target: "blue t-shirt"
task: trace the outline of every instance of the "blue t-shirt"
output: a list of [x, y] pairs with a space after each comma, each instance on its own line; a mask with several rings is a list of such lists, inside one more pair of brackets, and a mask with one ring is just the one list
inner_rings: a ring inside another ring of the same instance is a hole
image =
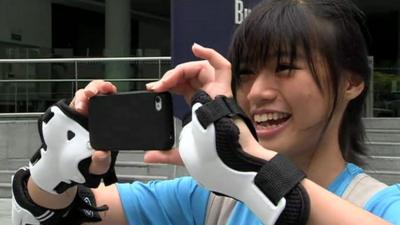
[[[183, 177], [172, 180], [164, 181], [152, 181], [146, 184], [138, 182], [119, 184], [117, 186], [128, 223], [131, 225], [157, 225], [161, 224], [166, 225], [203, 225], [205, 220], [209, 192], [200, 186], [190, 177]], [[400, 225], [400, 183], [386, 188], [379, 192], [368, 201], [364, 208], [378, 216], [396, 225]], [[353, 178], [364, 171], [350, 162], [343, 171], [327, 189], [336, 195], [341, 196]], [[228, 221], [228, 225], [261, 225], [260, 220], [242, 203], [238, 202], [235, 206]]]

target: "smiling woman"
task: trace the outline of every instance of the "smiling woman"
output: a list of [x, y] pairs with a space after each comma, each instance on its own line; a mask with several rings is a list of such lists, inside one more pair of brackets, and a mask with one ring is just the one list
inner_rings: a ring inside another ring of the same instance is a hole
[[[54, 165], [48, 162], [47, 152], [53, 153], [55, 160], [67, 160], [68, 153], [79, 148], [67, 150], [68, 142], [52, 133], [44, 140], [66, 148], [51, 147], [45, 143], [28, 168], [20, 169], [15, 176], [13, 185], [15, 217], [28, 223], [36, 219], [47, 224], [78, 224], [88, 221], [104, 224], [151, 224], [182, 225], [186, 224], [227, 225], [289, 225], [386, 224], [391, 223], [400, 225], [400, 185], [388, 186], [363, 173], [358, 156], [364, 154], [363, 129], [361, 118], [362, 106], [365, 98], [369, 73], [366, 45], [362, 35], [363, 13], [349, 0], [268, 0], [259, 4], [239, 27], [234, 35], [228, 60], [214, 50], [194, 44], [191, 49], [195, 56], [204, 60], [184, 63], [168, 71], [159, 81], [147, 84], [148, 91], [157, 92], [169, 91], [184, 95], [192, 105], [192, 121], [184, 126], [180, 139], [179, 151], [154, 152], [146, 157], [149, 161], [176, 163], [183, 161], [192, 176], [163, 181], [125, 183], [88, 189], [82, 186], [96, 186], [98, 180], [107, 176], [113, 169], [115, 157], [104, 151], [89, 151], [92, 155], [78, 162], [76, 158], [71, 168], [58, 168], [50, 178], [43, 173]], [[98, 79], [77, 92], [70, 106], [82, 115], [88, 114], [88, 99], [99, 94], [109, 94], [117, 91], [113, 84]], [[55, 189], [62, 190], [57, 182], [58, 173], [63, 175], [63, 187], [70, 187], [59, 195], [49, 194]], [[42, 123], [51, 122], [61, 125], [56, 120], [44, 117]], [[67, 124], [79, 126], [73, 116]], [[76, 176], [71, 176], [67, 172], [73, 168]], [[39, 164], [42, 169], [41, 175], [35, 169]], [[82, 174], [82, 182], [73, 178]], [[94, 216], [83, 215], [89, 209]], [[66, 114], [60, 111], [59, 116]]]
[[[237, 98], [249, 115], [259, 118], [260, 113], [284, 113], [291, 116], [291, 122], [285, 126], [293, 126], [298, 125], [296, 135], [304, 131], [314, 130], [315, 133], [304, 136], [301, 140], [316, 140], [310, 145], [304, 147], [316, 150], [324, 138], [333, 139], [339, 138], [340, 149], [345, 160], [353, 163], [362, 164], [359, 155], [365, 155], [364, 139], [365, 135], [361, 119], [363, 103], [367, 92], [367, 87], [360, 89], [361, 93], [350, 101], [345, 112], [341, 115], [335, 112], [346, 106], [341, 105], [343, 100], [346, 82], [355, 85], [359, 84], [364, 87], [368, 84], [370, 72], [368, 65], [366, 45], [362, 34], [363, 26], [363, 13], [350, 1], [339, 2], [331, 1], [312, 2], [306, 1], [297, 1], [285, 2], [273, 1], [272, 3], [256, 8], [245, 22], [237, 31], [231, 47], [230, 59], [233, 70], [233, 79], [232, 88], [237, 90]], [[315, 124], [305, 124], [307, 117], [322, 118]], [[269, 145], [265, 146], [279, 151], [283, 146], [274, 144], [268, 139]], [[294, 113], [299, 107], [307, 111], [299, 115]], [[268, 134], [268, 129], [258, 128], [259, 133]], [[329, 131], [340, 126], [338, 135]], [[261, 90], [255, 90], [258, 82], [266, 82], [259, 85]], [[285, 142], [291, 140], [284, 132]], [[317, 110], [324, 115], [318, 115], [312, 114]], [[331, 133], [337, 136], [325, 137]], [[321, 96], [319, 100], [312, 97]]]

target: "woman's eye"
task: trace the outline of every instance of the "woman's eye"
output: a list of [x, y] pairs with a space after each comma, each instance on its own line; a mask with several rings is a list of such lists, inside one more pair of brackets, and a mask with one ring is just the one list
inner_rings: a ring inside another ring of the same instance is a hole
[[296, 69], [298, 68], [291, 64], [278, 64], [275, 71], [278, 73], [280, 72], [284, 72], [289, 71], [295, 69]]
[[239, 83], [243, 83], [248, 81], [251, 80], [254, 75], [254, 72], [253, 72], [249, 70], [243, 70], [239, 71], [239, 77], [238, 75], [239, 80], [238, 78]]
[[239, 76], [245, 76], [254, 74], [254, 72], [249, 69], [240, 69], [239, 72]]
[[243, 77], [247, 76], [255, 74], [254, 73], [254, 72], [248, 69], [242, 69], [240, 70], [239, 71], [239, 77]]

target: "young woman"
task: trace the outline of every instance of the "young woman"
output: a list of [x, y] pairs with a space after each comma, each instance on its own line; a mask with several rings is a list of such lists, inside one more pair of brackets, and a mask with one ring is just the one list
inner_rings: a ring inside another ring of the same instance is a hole
[[[361, 161], [359, 156], [365, 154], [364, 133], [361, 117], [370, 72], [368, 67], [366, 46], [362, 33], [362, 14], [350, 0], [269, 0], [257, 6], [235, 33], [230, 52], [229, 61], [213, 50], [193, 44], [193, 54], [205, 60], [185, 63], [167, 72], [161, 80], [147, 85], [148, 91], [172, 91], [184, 95], [189, 102], [198, 90], [203, 90], [213, 99], [218, 95], [233, 96], [254, 125], [258, 139], [257, 143], [241, 119], [233, 119], [240, 131], [239, 142], [244, 152], [256, 158], [269, 161], [279, 153], [285, 156], [308, 176], [300, 182], [309, 199], [309, 212], [306, 224], [400, 224], [400, 185], [387, 187], [365, 175], [359, 166]], [[98, 224], [205, 224], [206, 218], [211, 213], [207, 209], [210, 199], [210, 193], [189, 176], [169, 181], [156, 181], [146, 184], [138, 183], [101, 186], [92, 190], [97, 205], [107, 204], [110, 210], [100, 213], [102, 221]], [[52, 195], [42, 190], [34, 179], [29, 178], [27, 186], [31, 200], [44, 208], [61, 209], [70, 207], [78, 188], [72, 187], [58, 195]], [[115, 86], [105, 81], [93, 81], [85, 88], [77, 92], [70, 106], [83, 115], [87, 114], [88, 99], [94, 95], [117, 92]], [[261, 224], [261, 222], [244, 203], [235, 201], [225, 220], [226, 224]], [[110, 168], [111, 158], [109, 153], [97, 151], [92, 154], [89, 170], [92, 174], [103, 174]], [[149, 162], [180, 163], [178, 151], [169, 152], [149, 152], [144, 159]], [[376, 190], [369, 194], [364, 190]], [[217, 214], [224, 213], [220, 208]], [[348, 193], [356, 191], [359, 195]]]

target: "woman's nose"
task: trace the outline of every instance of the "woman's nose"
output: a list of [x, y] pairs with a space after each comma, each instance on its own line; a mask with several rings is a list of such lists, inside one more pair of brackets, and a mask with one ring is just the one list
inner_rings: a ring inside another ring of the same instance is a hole
[[278, 94], [275, 76], [268, 74], [262, 73], [256, 76], [256, 78], [252, 84], [248, 93], [247, 97], [249, 101], [271, 101], [275, 100]]

